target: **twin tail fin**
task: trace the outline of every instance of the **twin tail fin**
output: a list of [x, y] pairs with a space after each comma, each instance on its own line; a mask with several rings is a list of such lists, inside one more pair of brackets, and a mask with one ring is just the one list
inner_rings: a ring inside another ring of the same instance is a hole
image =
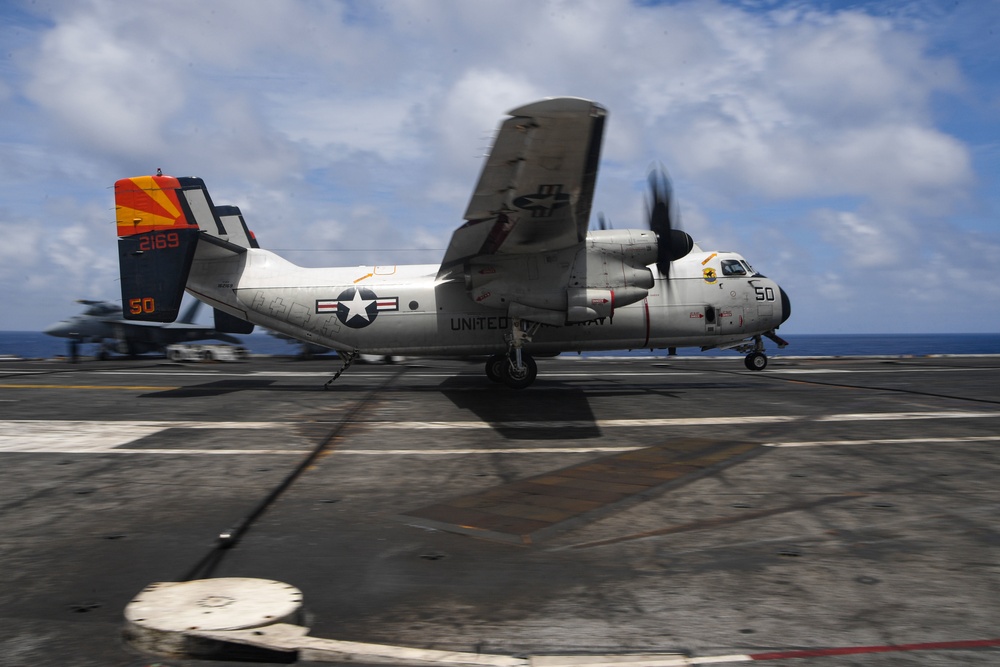
[[176, 320], [192, 263], [198, 248], [206, 257], [238, 254], [259, 246], [236, 206], [214, 206], [202, 178], [155, 175], [121, 179], [115, 183], [116, 216], [123, 309], [125, 319], [158, 322], [172, 322]]

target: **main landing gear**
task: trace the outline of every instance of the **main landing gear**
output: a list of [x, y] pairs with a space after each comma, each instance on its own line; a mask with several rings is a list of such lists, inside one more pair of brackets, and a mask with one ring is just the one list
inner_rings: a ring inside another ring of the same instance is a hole
[[494, 382], [501, 383], [515, 389], [522, 389], [532, 385], [537, 375], [537, 365], [534, 359], [527, 353], [520, 351], [520, 364], [508, 354], [497, 354], [490, 357], [486, 362], [485, 371], [488, 378]]
[[486, 363], [485, 370], [487, 377], [495, 382], [504, 384], [513, 389], [522, 389], [532, 385], [537, 375], [537, 365], [532, 356], [523, 350], [524, 343], [530, 342], [533, 335], [539, 327], [538, 323], [528, 322], [514, 317], [511, 329], [505, 337], [509, 347], [505, 354], [497, 354], [490, 357]]

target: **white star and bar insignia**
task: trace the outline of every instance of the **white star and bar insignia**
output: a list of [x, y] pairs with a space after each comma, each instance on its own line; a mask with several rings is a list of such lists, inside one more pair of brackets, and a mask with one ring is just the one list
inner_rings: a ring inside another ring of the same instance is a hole
[[317, 299], [315, 308], [316, 314], [327, 314], [334, 313], [342, 323], [351, 328], [362, 328], [372, 323], [379, 312], [390, 311], [398, 311], [398, 297], [378, 297], [371, 289], [364, 287], [349, 287], [342, 292], [337, 299]]

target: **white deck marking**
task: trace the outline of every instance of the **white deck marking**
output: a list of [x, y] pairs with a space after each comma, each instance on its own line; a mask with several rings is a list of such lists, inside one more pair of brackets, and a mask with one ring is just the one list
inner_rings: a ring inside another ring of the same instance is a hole
[[615, 453], [631, 451], [641, 448], [636, 446], [612, 447], [530, 447], [508, 448], [483, 448], [479, 449], [467, 448], [423, 449], [335, 449], [333, 454], [342, 454], [376, 456], [388, 455], [401, 456], [470, 455], [497, 454], [520, 454]]
[[[0, 421], [0, 453], [64, 453], [193, 454], [301, 454], [303, 449], [209, 449], [127, 448], [130, 444], [169, 429], [264, 430], [286, 431], [297, 426], [296, 422], [171, 421], [9, 420]], [[507, 422], [457, 421], [353, 422], [354, 427], [369, 430], [521, 430], [651, 428], [736, 425], [793, 422], [830, 422], [951, 419], [975, 419], [1000, 417], [1000, 412], [936, 412], [858, 413], [812, 416], [768, 415], [726, 417], [552, 421], [513, 421]], [[337, 453], [367, 455], [419, 455], [504, 454], [593, 453], [627, 451], [636, 447], [577, 446], [571, 447], [388, 449], [336, 449]], [[1000, 435], [963, 438], [931, 438], [844, 440], [765, 443], [772, 447], [790, 447], [893, 444], [990, 442], [1000, 440]]]
[[795, 421], [800, 418], [789, 416], [745, 416], [737, 417], [638, 419], [583, 420], [513, 421], [490, 422], [474, 421], [451, 421], [355, 422], [360, 426], [385, 430], [482, 430], [505, 429], [550, 429], [619, 428], [623, 427], [640, 428], [679, 426], [728, 425], [771, 423]]
[[448, 430], [533, 429], [600, 428], [656, 428], [686, 426], [709, 426], [763, 424], [793, 422], [893, 421], [898, 420], [991, 418], [1000, 417], [1000, 411], [986, 412], [951, 411], [942, 412], [859, 413], [817, 416], [763, 415], [693, 418], [654, 418], [554, 421], [512, 421], [492, 422], [470, 421], [445, 421], [357, 422], [358, 425], [385, 430]]
[[945, 412], [911, 412], [889, 413], [855, 413], [835, 415], [830, 415], [818, 418], [817, 421], [875, 421], [898, 420], [941, 419], [987, 418], [1000, 417], [1000, 411], [991, 412], [947, 411]]
[[[47, 420], [12, 420], [0, 422], [0, 452], [46, 452], [73, 453], [106, 452], [120, 447], [171, 428], [204, 429], [242, 429], [287, 428], [289, 424], [277, 422], [265, 422], [115, 421]], [[153, 451], [137, 449], [131, 451], [140, 453]], [[205, 453], [212, 451], [206, 449], [194, 451]], [[242, 453], [248, 450], [233, 450]], [[167, 450], [173, 452], [180, 450]]]
[[[767, 371], [768, 373], [795, 374], [886, 374], [885, 369], [860, 369], [838, 368], [793, 368], [773, 367]], [[992, 371], [992, 368], [959, 367], [948, 367], [894, 366], [891, 372], [894, 374], [903, 372], [932, 373], [960, 372], [964, 373], [980, 371]]]
[[917, 444], [936, 443], [947, 444], [1000, 441], [1000, 436], [970, 436], [966, 437], [945, 437], [923, 438], [889, 439], [847, 440], [811, 441], [766, 443], [765, 446], [780, 448], [864, 445], [907, 444]]

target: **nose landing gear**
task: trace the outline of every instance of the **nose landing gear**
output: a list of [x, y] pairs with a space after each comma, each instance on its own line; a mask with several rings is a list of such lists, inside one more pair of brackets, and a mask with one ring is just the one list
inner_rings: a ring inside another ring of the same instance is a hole
[[[735, 348], [742, 352], [748, 352], [744, 362], [747, 369], [754, 371], [760, 371], [766, 368], [768, 361], [767, 357], [764, 352], [764, 346], [760, 334], [753, 337], [753, 343], [752, 348], [749, 344]], [[781, 341], [786, 345], [788, 344]]]
[[763, 352], [755, 351], [747, 355], [744, 362], [747, 369], [757, 371], [765, 369], [767, 365], [768, 360], [766, 356]]

